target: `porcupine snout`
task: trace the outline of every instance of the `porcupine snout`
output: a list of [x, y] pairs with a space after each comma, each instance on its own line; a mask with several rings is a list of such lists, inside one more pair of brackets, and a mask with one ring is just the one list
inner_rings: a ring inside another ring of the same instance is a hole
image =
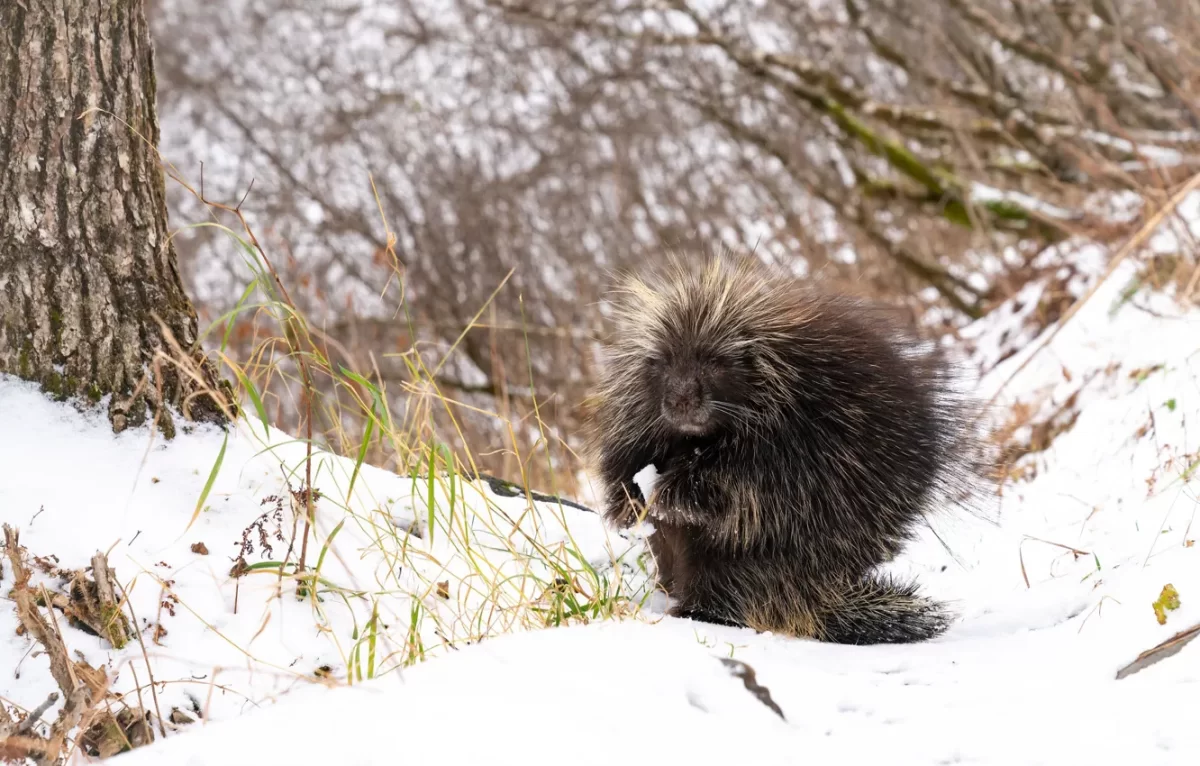
[[667, 378], [662, 401], [662, 416], [681, 431], [687, 433], [701, 433], [707, 428], [712, 417], [712, 408], [702, 377], [698, 372], [690, 370], [674, 370]]

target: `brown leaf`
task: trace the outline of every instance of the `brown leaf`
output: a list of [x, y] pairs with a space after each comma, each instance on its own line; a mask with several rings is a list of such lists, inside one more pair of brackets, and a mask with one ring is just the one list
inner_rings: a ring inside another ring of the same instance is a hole
[[229, 573], [229, 577], [238, 578], [242, 576], [250, 570], [250, 567], [244, 557], [239, 556]]

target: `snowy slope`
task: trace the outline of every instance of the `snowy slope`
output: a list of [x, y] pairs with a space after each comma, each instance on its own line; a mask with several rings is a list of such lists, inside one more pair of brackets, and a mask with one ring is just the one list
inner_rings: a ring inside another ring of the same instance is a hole
[[[437, 635], [421, 632], [437, 657], [354, 688], [326, 689], [312, 681], [315, 668], [328, 664], [343, 683], [354, 631], [378, 604], [391, 644], [378, 655], [400, 654], [411, 602], [396, 594], [442, 578], [452, 583], [445, 614], [472, 608], [471, 575], [436, 525], [428, 561], [394, 577], [394, 518], [424, 517], [427, 507], [412, 480], [364, 469], [348, 518], [321, 570], [330, 581], [376, 594], [348, 605], [327, 599], [320, 614], [290, 595], [274, 600], [275, 576], [245, 576], [237, 593], [227, 574], [243, 528], [262, 511], [261, 498], [281, 492], [281, 463], [294, 468], [302, 451], [295, 443], [266, 452], [245, 427], [229, 442], [219, 477], [194, 527], [184, 532], [223, 438], [205, 430], [148, 449], [146, 432], [111, 436], [104, 424], [47, 401], [23, 384], [1, 381], [0, 518], [21, 528], [23, 544], [36, 554], [56, 554], [63, 566], [82, 566], [97, 547], [106, 549], [141, 618], [168, 628], [161, 646], [148, 645], [164, 712], [195, 697], [209, 721], [114, 761], [124, 764], [348, 763], [565, 761], [600, 764], [637, 756], [694, 763], [1109, 763], [1195, 763], [1200, 756], [1200, 729], [1195, 724], [1200, 641], [1120, 681], [1115, 674], [1141, 652], [1200, 621], [1200, 556], [1195, 467], [1200, 455], [1200, 312], [1183, 313], [1167, 295], [1147, 293], [1120, 300], [1135, 271], [1132, 262], [1118, 270], [1045, 349], [1013, 329], [1039, 305], [1038, 286], [969, 331], [980, 358], [996, 359], [1003, 344], [1020, 349], [980, 381], [984, 400], [1006, 382], [990, 414], [999, 426], [1016, 417], [1015, 445], [1057, 431], [1048, 448], [1017, 460], [1001, 495], [988, 500], [979, 517], [945, 516], [892, 567], [919, 575], [930, 594], [953, 600], [963, 618], [940, 640], [914, 646], [852, 647], [826, 645], [657, 617], [504, 636], [460, 649], [434, 651]], [[568, 538], [594, 564], [637, 556], [637, 545], [603, 529], [593, 514], [542, 505], [535, 535], [552, 542]], [[54, 687], [44, 663], [0, 613], [0, 664], [21, 671], [0, 677], [0, 697], [30, 708]], [[325, 457], [315, 483], [322, 491], [317, 548], [341, 518], [352, 463]], [[68, 647], [118, 670], [117, 689], [133, 688], [131, 668], [144, 677], [140, 650], [107, 651], [99, 640], [68, 628]], [[475, 536], [498, 543], [504, 521], [469, 492]], [[782, 720], [720, 658], [746, 662], [784, 715]], [[1182, 601], [1160, 625], [1150, 605], [1169, 582]], [[519, 572], [529, 545], [518, 541], [489, 556]], [[163, 578], [180, 598], [174, 617], [159, 614]], [[632, 566], [609, 580], [637, 593], [645, 585]], [[525, 501], [489, 496], [489, 503], [519, 517]], [[461, 638], [473, 627], [446, 617], [442, 624]], [[200, 540], [212, 551], [207, 557], [189, 551]]]
[[[143, 429], [114, 436], [101, 413], [82, 415], [68, 405], [52, 403], [28, 383], [0, 378], [0, 426], [7, 437], [0, 446], [0, 521], [17, 527], [30, 556], [51, 557], [62, 570], [85, 567], [96, 550], [105, 550], [142, 626], [164, 717], [174, 708], [212, 720], [232, 718], [295, 688], [325, 682], [345, 684], [353, 662], [355, 679], [394, 673], [411, 658], [444, 655], [450, 642], [460, 644], [530, 626], [526, 607], [555, 576], [542, 563], [557, 559], [564, 572], [594, 567], [598, 597], [623, 589], [637, 599], [649, 589], [636, 560], [641, 544], [606, 530], [594, 514], [556, 503], [538, 503], [532, 515], [525, 498], [495, 495], [485, 482], [439, 479], [433, 487], [436, 513], [430, 530], [427, 477], [404, 477], [366, 466], [355, 476], [354, 462], [319, 452], [314, 459], [313, 484], [321, 493], [308, 555], [309, 566], [319, 562], [323, 585], [318, 602], [296, 600], [294, 583], [280, 581], [277, 568], [229, 576], [247, 541], [246, 564], [298, 559], [301, 543], [292, 541], [291, 490], [303, 487], [305, 447], [287, 435], [244, 421], [227, 439], [214, 427], [180, 435], [170, 445]], [[54, 689], [47, 661], [29, 656], [30, 640], [15, 634], [16, 615], [9, 609], [0, 611], [0, 665], [17, 671], [0, 678], [0, 697], [31, 710]], [[68, 651], [81, 653], [92, 666], [106, 665], [117, 692], [131, 691], [150, 677], [136, 642], [117, 653], [105, 642], [63, 623]], [[35, 581], [61, 590], [61, 578], [35, 571]], [[205, 501], [196, 508], [218, 457], [221, 465]], [[378, 609], [375, 649], [371, 650], [368, 624]], [[487, 565], [471, 564], [466, 555], [486, 554]]]

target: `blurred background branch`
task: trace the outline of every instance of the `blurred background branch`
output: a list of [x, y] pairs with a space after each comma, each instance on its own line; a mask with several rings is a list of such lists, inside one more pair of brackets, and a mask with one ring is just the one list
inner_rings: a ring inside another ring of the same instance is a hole
[[[183, 0], [153, 0], [164, 155], [194, 184], [202, 163], [206, 197], [236, 202], [254, 182], [243, 209], [335, 360], [354, 370], [374, 370], [401, 408], [414, 406], [409, 372], [414, 354], [440, 369], [435, 383], [464, 407], [452, 418], [435, 407], [421, 414], [447, 443], [467, 439], [492, 474], [539, 473], [549, 462], [576, 467], [570, 454], [604, 325], [600, 302], [614, 272], [653, 263], [671, 249], [727, 246], [750, 250], [821, 283], [900, 306], [933, 333], [950, 333], [1061, 264], [1037, 255], [1055, 244], [1119, 241], [1137, 227], [1143, 208], [1199, 168], [1200, 4], [1195, 0], [440, 0], [234, 0], [198, 6]], [[211, 321], [233, 308], [250, 279], [236, 247], [214, 227], [179, 233], [180, 263], [203, 316]], [[301, 414], [281, 377], [270, 392], [282, 428], [298, 426]], [[181, 189], [172, 189], [174, 227], [213, 215]], [[249, 355], [256, 337], [248, 325], [230, 333], [235, 354]], [[1194, 274], [1195, 250], [1179, 257], [1176, 268]], [[352, 439], [364, 425], [342, 422]]]

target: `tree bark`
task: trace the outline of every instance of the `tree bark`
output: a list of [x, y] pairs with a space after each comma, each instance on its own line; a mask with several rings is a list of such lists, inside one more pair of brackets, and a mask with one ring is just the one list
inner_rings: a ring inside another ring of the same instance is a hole
[[1, 0], [0, 5], [0, 371], [34, 381], [58, 399], [108, 400], [108, 413], [115, 432], [154, 419], [168, 437], [174, 434], [172, 407], [194, 420], [225, 423], [228, 389], [198, 347], [197, 315], [183, 288], [167, 226], [164, 175], [157, 152], [156, 86], [152, 46], [142, 0]]

